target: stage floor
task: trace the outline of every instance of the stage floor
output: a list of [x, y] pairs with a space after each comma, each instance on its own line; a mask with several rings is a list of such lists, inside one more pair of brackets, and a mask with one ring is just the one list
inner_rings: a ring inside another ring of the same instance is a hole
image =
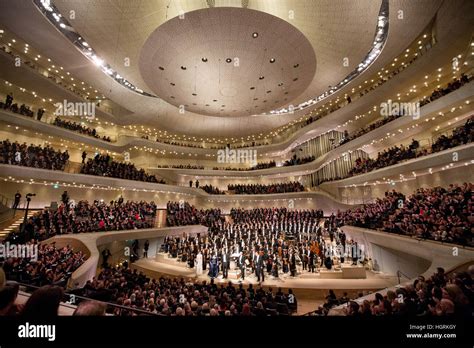
[[[287, 274], [280, 273], [280, 278], [265, 275], [265, 281], [261, 283], [263, 286], [289, 288], [296, 289], [312, 289], [367, 290], [375, 291], [384, 288], [393, 286], [397, 284], [397, 280], [396, 276], [390, 276], [366, 270], [362, 270], [360, 265], [358, 272], [365, 271], [366, 278], [360, 279], [352, 279], [342, 278], [342, 271], [327, 271], [324, 267], [322, 273], [312, 273], [298, 269], [300, 271], [296, 277], [292, 277]], [[203, 271], [202, 275], [197, 276], [195, 269], [188, 268], [185, 263], [169, 258], [163, 254], [157, 254], [156, 258], [141, 259], [132, 264], [133, 267], [143, 271], [150, 276], [157, 277], [164, 275], [179, 277], [190, 278], [194, 280], [210, 281], [211, 279], [207, 274], [207, 270]], [[237, 279], [234, 271], [229, 271], [229, 278], [223, 279], [221, 274], [213, 281], [218, 284], [231, 282], [234, 284], [258, 284], [257, 277], [253, 274], [247, 273], [244, 281]], [[343, 267], [352, 268], [349, 264], [344, 264]]]

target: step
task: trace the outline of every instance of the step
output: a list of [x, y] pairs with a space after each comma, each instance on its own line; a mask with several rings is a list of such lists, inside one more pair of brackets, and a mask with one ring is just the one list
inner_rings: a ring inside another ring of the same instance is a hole
[[156, 253], [155, 261], [161, 264], [166, 264], [171, 265], [177, 267], [188, 269], [187, 264], [183, 262], [177, 261], [177, 259], [173, 258], [169, 258], [167, 254], [163, 253], [158, 253], [157, 255]]
[[333, 270], [321, 269], [320, 272], [320, 279], [343, 279], [343, 272], [340, 270]]

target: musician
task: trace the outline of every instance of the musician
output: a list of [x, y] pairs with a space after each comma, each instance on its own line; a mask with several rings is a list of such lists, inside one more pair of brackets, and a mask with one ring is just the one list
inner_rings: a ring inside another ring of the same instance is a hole
[[302, 259], [303, 270], [306, 270], [309, 262], [309, 257], [308, 253], [303, 251], [302, 254], [304, 255], [301, 257]]
[[196, 273], [197, 275], [201, 275], [203, 272], [203, 257], [201, 253], [202, 252], [198, 252], [197, 256], [196, 257]]
[[329, 270], [331, 270], [333, 265], [333, 262], [331, 257], [329, 253], [325, 258], [324, 263], [325, 267]]
[[245, 280], [245, 272], [246, 262], [246, 258], [242, 251], [240, 251], [239, 254], [238, 263], [238, 267], [239, 267], [242, 280]]
[[222, 253], [221, 256], [222, 270], [223, 274], [223, 278], [226, 279], [228, 275], [228, 271], [230, 267], [230, 256], [225, 248], [224, 248]]
[[264, 278], [263, 259], [263, 252], [259, 252], [257, 251], [256, 250], [254, 260], [255, 258], [255, 266], [256, 270], [257, 280], [259, 283], [264, 282]]
[[308, 270], [309, 272], [314, 273], [315, 267], [315, 255], [313, 251], [309, 248], [308, 249], [308, 253], [307, 251], [308, 257], [308, 264], [309, 268]]
[[290, 273], [292, 277], [295, 277], [296, 275], [296, 259], [295, 252], [292, 252], [290, 258]]
[[280, 277], [279, 276], [278, 269], [279, 263], [278, 259], [276, 255], [275, 256], [274, 254], [273, 259], [272, 276], [276, 278]]
[[209, 273], [208, 275], [212, 278], [216, 278], [218, 274], [219, 270], [217, 256], [218, 255], [214, 253], [211, 258], [210, 260], [209, 269]]
[[357, 242], [354, 242], [351, 248], [352, 254], [352, 265], [356, 266], [358, 261], [358, 246]]

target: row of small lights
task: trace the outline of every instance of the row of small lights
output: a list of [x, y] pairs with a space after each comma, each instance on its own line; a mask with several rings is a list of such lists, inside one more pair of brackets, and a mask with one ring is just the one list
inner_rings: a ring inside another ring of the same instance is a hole
[[194, 194], [172, 191], [167, 191], [152, 189], [147, 189], [131, 188], [121, 187], [103, 186], [96, 184], [91, 185], [91, 186], [84, 184], [69, 183], [57, 181], [36, 181], [32, 178], [28, 179], [17, 179], [11, 176], [7, 178], [0, 178], [2, 180], [5, 182], [21, 183], [41, 185], [48, 186], [52, 186], [56, 188], [63, 187], [72, 187], [82, 189], [102, 190], [109, 191], [127, 191], [140, 192], [151, 193], [160, 194], [158, 193], [167, 194], [171, 194], [181, 196], [195, 196]]
[[[42, 133], [35, 132], [35, 135], [42, 136], [47, 136], [48, 139], [53, 139], [54, 143], [48, 140], [43, 140], [44, 144], [52, 146], [58, 146], [58, 145], [67, 149], [70, 147], [74, 147], [78, 148], [78, 151], [82, 151], [84, 149], [89, 151], [89, 145], [83, 143], [81, 144], [71, 141], [65, 139], [59, 138], [49, 135], [45, 135]], [[92, 147], [91, 145], [90, 150], [99, 153], [107, 153], [113, 157], [120, 155], [114, 152], [108, 150], [104, 150], [97, 147]], [[19, 126], [12, 126], [7, 123], [7, 128], [13, 128], [16, 130], [27, 132], [30, 130], [26, 128], [22, 128]], [[31, 143], [35, 143], [33, 140], [36, 138], [32, 138], [28, 141]], [[35, 144], [38, 145], [43, 145], [41, 144]]]
[[[298, 119], [293, 121], [279, 129], [275, 131], [270, 133], [270, 136], [277, 136], [281, 133], [291, 129], [293, 126], [303, 122], [314, 116], [319, 116], [319, 113], [325, 110], [329, 115], [333, 101], [332, 101], [323, 105], [317, 109], [312, 110], [309, 115], [304, 115]], [[383, 67], [377, 74], [381, 75], [376, 78], [382, 79], [384, 78], [383, 73], [387, 74], [386, 78], [389, 79], [390, 73], [394, 71], [389, 71], [390, 68]], [[364, 84], [378, 82], [381, 80], [376, 80], [372, 78], [365, 81]], [[399, 64], [401, 68], [405, 68], [409, 66], [406, 62], [401, 61]], [[392, 66], [395, 67], [396, 63], [400, 57], [398, 57], [393, 60]], [[405, 52], [405, 57], [408, 57], [408, 52], [411, 52], [409, 47]], [[338, 96], [333, 105], [337, 105], [340, 100]], [[423, 34], [423, 39], [427, 39], [427, 34]], [[352, 93], [355, 93], [355, 88], [356, 87], [352, 88]], [[422, 40], [418, 40], [418, 44], [422, 44]], [[418, 53], [414, 53], [414, 57], [418, 57]], [[360, 85], [359, 84], [358, 89], [360, 89], [364, 86]], [[419, 46], [420, 51], [424, 46]], [[344, 96], [345, 99], [348, 95], [347, 93]]]
[[[354, 151], [364, 150], [368, 147], [380, 142], [382, 142], [398, 135], [397, 133], [388, 132], [384, 137], [377, 139], [373, 139], [370, 143], [362, 145], [362, 146], [352, 151], [352, 150], [343, 153], [337, 157], [324, 163], [321, 167], [323, 167], [348, 155], [349, 155]], [[444, 113], [439, 111], [438, 116], [443, 117], [450, 113], [452, 113], [458, 110], [463, 110], [463, 105], [457, 107], [453, 107], [448, 111]], [[435, 121], [437, 116], [426, 116], [425, 122]], [[420, 126], [418, 122], [410, 127], [407, 127], [407, 132]], [[469, 105], [471, 103], [468, 99], [464, 104]], [[403, 129], [398, 129], [398, 133], [403, 133]], [[455, 121], [459, 121], [459, 117], [455, 117]], [[436, 128], [436, 131], [440, 129], [439, 124]], [[452, 123], [451, 121], [448, 123], [449, 127]]]
[[[25, 53], [27, 53], [28, 45], [29, 44], [26, 44]], [[185, 134], [183, 137], [183, 140], [187, 140]], [[261, 133], [258, 138], [259, 138], [264, 135]], [[196, 137], [192, 137], [193, 140], [196, 141]], [[224, 140], [227, 142], [228, 141], [228, 137]], [[221, 140], [217, 140], [222, 143], [224, 142]], [[420, 44], [421, 44], [421, 40], [417, 43]], [[178, 140], [182, 140], [179, 137], [178, 135]], [[426, 38], [426, 34], [422, 37]], [[405, 51], [409, 52], [409, 48]], [[467, 61], [463, 64], [467, 65]], [[461, 58], [461, 55], [459, 55], [458, 58]], [[232, 142], [234, 139], [235, 138], [231, 138]], [[393, 67], [395, 63], [392, 63], [392, 65]], [[33, 92], [35, 96], [36, 98], [36, 96], [35, 92]], [[471, 44], [472, 47], [474, 44], [472, 43]], [[397, 61], [397, 58], [395, 58], [395, 61]], [[343, 126], [347, 124], [347, 122], [343, 125]], [[171, 137], [171, 136], [167, 136], [167, 138]], [[247, 140], [249, 140], [249, 137], [247, 137]], [[422, 47], [423, 46], [420, 46], [420, 50]], [[404, 55], [407, 56], [408, 54], [408, 53]], [[251, 136], [254, 138], [255, 138], [255, 136]], [[209, 139], [205, 139], [208, 141], [209, 141]], [[38, 54], [39, 58], [41, 57]], [[388, 70], [384, 71], [387, 72], [388, 72]], [[381, 72], [377, 73], [380, 74], [381, 74]], [[124, 128], [127, 128], [125, 125]], [[191, 137], [190, 138], [189, 142], [190, 140], [191, 142]], [[240, 138], [243, 140], [243, 137]], [[215, 138], [212, 139], [215, 141]], [[54, 68], [54, 64], [52, 67]], [[427, 85], [426, 81], [425, 84], [426, 85]], [[43, 100], [44, 101], [45, 101], [44, 97]], [[148, 130], [149, 131], [150, 131], [149, 127]], [[15, 42], [14, 38], [13, 41]], [[177, 136], [172, 136], [174, 137], [176, 137]], [[50, 59], [47, 60], [50, 61]], [[460, 68], [456, 69], [459, 70], [459, 69]], [[68, 75], [70, 74], [68, 73], [67, 73]], [[81, 83], [84, 84], [84, 82]], [[361, 88], [361, 86], [358, 87]], [[413, 90], [416, 91], [416, 90], [417, 89]], [[412, 92], [412, 90], [409, 91]], [[401, 99], [399, 98], [398, 98], [399, 100]], [[52, 100], [50, 99], [49, 99], [50, 101]], [[111, 123], [112, 125], [114, 124], [112, 123]], [[137, 127], [135, 126], [134, 126], [135, 128]], [[336, 127], [339, 128], [339, 127], [340, 126]], [[203, 140], [202, 137], [201, 140]], [[47, 69], [50, 70], [52, 69]], [[58, 72], [57, 69], [56, 71]], [[72, 77], [71, 80], [73, 79]], [[88, 87], [91, 88], [93, 87]], [[100, 125], [100, 120], [99, 123]], [[142, 128], [143, 130], [143, 125]], [[85, 89], [84, 87], [83, 89]], [[156, 131], [156, 129], [154, 130]], [[156, 136], [156, 132], [155, 133]], [[173, 140], [175, 140], [174, 138]], [[474, 52], [473, 53], [474, 55]], [[61, 68], [62, 70], [62, 67]], [[354, 92], [354, 89], [353, 90]], [[407, 94], [408, 96], [408, 93]], [[337, 103], [337, 100], [336, 101]], [[107, 122], [106, 123], [107, 125]], [[131, 126], [130, 127], [131, 129]], [[161, 131], [160, 132], [161, 134]], [[166, 134], [166, 131], [165, 132]]]
[[[44, 67], [47, 71], [51, 73], [55, 72], [55, 73], [59, 74], [63, 73], [64, 68], [61, 66], [57, 66], [51, 62], [51, 58], [45, 58], [49, 64], [49, 67]], [[70, 72], [64, 72], [68, 76], [66, 77], [63, 75], [58, 75], [54, 77], [60, 78], [64, 80], [68, 78], [72, 81], [77, 81], [80, 85], [84, 86], [85, 82], [76, 79], [70, 75]], [[30, 47], [28, 43], [24, 43], [24, 53], [28, 55]], [[6, 45], [13, 48], [16, 43], [16, 39], [11, 39], [11, 42], [7, 42]], [[103, 94], [100, 98], [96, 89], [94, 89], [94, 93], [96, 93], [95, 98], [99, 100], [106, 98]], [[38, 53], [33, 59], [37, 62], [43, 57]], [[71, 84], [73, 87], [77, 87], [75, 82]], [[86, 92], [87, 98], [90, 96], [90, 92]], [[86, 91], [86, 87], [82, 87], [82, 91]], [[92, 86], [89, 86], [88, 89], [93, 90]], [[85, 99], [85, 96], [78, 94]]]

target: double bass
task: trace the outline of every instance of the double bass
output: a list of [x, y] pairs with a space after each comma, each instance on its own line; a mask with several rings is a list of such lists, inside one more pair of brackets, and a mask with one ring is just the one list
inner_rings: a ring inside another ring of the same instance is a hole
[[319, 255], [320, 251], [319, 244], [317, 241], [312, 241], [311, 244], [310, 249], [315, 255]]

